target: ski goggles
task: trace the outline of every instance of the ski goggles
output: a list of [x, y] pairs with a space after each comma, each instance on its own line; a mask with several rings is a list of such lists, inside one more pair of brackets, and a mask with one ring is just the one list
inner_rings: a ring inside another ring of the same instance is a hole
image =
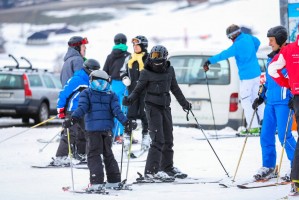
[[141, 40], [137, 38], [133, 38], [132, 41], [133, 45], [138, 45], [142, 43], [142, 41]]
[[231, 32], [233, 33], [227, 34], [227, 36], [229, 39], [233, 39], [233, 36], [238, 33], [241, 32], [241, 29], [236, 29], [238, 30]]
[[89, 43], [87, 38], [86, 37], [84, 38], [80, 41], [75, 43], [70, 44], [69, 46], [79, 46], [83, 44], [88, 44]]
[[156, 59], [163, 58], [163, 55], [159, 52], [151, 52], [150, 55], [151, 60], [152, 59]]

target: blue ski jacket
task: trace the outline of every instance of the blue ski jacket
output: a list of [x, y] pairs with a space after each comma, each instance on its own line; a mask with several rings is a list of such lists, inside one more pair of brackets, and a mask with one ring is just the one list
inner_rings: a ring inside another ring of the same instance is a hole
[[80, 94], [84, 89], [88, 88], [89, 84], [89, 77], [87, 73], [84, 69], [82, 69], [78, 71], [76, 71], [73, 77], [69, 79], [69, 80], [66, 84], [63, 89], [59, 94], [59, 96], [57, 104], [57, 108], [64, 108], [69, 112], [73, 111], [77, 108]]
[[212, 65], [213, 64], [219, 62], [219, 61], [227, 59], [234, 56], [236, 60], [236, 63], [238, 68], [238, 72], [240, 80], [246, 80], [255, 78], [259, 76], [260, 76], [261, 72], [256, 53], [259, 47], [260, 43], [260, 41], [255, 37], [251, 35], [243, 33], [241, 33], [235, 40], [231, 46], [227, 49], [218, 54], [213, 56], [208, 59]]
[[114, 116], [124, 125], [128, 120], [121, 110], [118, 100], [117, 96], [114, 92], [110, 91], [106, 92], [100, 91], [95, 91], [90, 88], [83, 91], [80, 95], [78, 108], [72, 113], [72, 117], [79, 119], [85, 116], [85, 131], [111, 131], [114, 125]]

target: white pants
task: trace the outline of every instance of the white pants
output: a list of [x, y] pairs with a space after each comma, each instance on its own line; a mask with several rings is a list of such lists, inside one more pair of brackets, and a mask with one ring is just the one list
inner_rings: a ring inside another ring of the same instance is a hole
[[[255, 128], [260, 127], [260, 123], [259, 122], [263, 119], [264, 107], [265, 107], [264, 103], [258, 107], [256, 114], [254, 116], [253, 121], [252, 119], [254, 111], [252, 107], [252, 104], [254, 101], [258, 96], [259, 87], [260, 83], [260, 77], [257, 77], [252, 79], [246, 80], [241, 80], [240, 83], [240, 92], [241, 104], [244, 110], [244, 112], [247, 124], [247, 128]], [[251, 127], [249, 127], [250, 125], [251, 119], [252, 121]]]

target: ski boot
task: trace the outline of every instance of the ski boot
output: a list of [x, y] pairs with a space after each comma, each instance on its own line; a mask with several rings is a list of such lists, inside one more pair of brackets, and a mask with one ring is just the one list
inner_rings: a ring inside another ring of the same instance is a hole
[[254, 177], [256, 181], [264, 180], [268, 179], [275, 178], [277, 177], [277, 173], [275, 169], [276, 168], [272, 168], [262, 167], [258, 170], [257, 174], [254, 175], [253, 177]]
[[166, 171], [165, 169], [165, 173], [166, 173], [171, 177], [182, 179], [186, 178], [188, 175], [184, 173], [183, 173], [177, 168], [176, 167], [172, 167], [171, 169]]
[[152, 181], [168, 182], [172, 182], [176, 179], [173, 177], [171, 177], [166, 173], [162, 171], [157, 172], [159, 173], [153, 174], [145, 174], [145, 180]]
[[105, 193], [105, 185], [103, 184], [90, 184], [88, 188], [87, 187], [86, 192], [95, 193]]
[[52, 158], [53, 161], [52, 162], [51, 161], [49, 165], [52, 166], [57, 166], [66, 167], [70, 166], [70, 158], [69, 160], [68, 156], [59, 156], [55, 158]]

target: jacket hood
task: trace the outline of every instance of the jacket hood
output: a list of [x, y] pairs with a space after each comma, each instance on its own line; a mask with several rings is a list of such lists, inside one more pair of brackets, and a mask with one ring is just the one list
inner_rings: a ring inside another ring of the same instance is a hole
[[71, 57], [78, 56], [82, 57], [80, 53], [76, 50], [73, 48], [69, 47], [67, 52], [65, 56], [64, 57], [64, 61], [65, 61]]

